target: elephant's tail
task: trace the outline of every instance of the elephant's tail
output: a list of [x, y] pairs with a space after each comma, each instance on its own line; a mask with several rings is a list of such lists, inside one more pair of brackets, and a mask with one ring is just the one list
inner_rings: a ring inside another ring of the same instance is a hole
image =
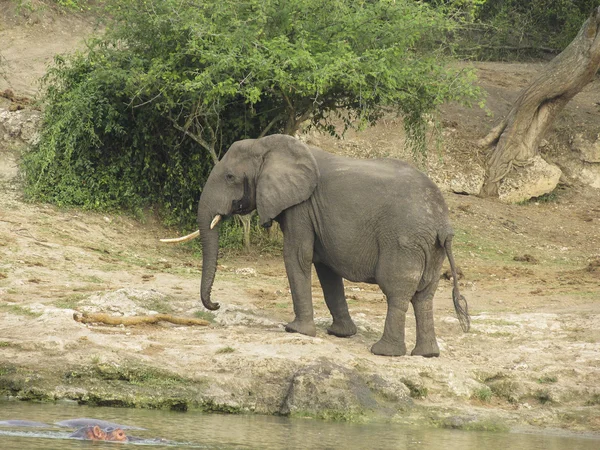
[[454, 306], [460, 325], [464, 332], [468, 332], [470, 328], [470, 317], [468, 311], [468, 305], [464, 296], [460, 294], [456, 267], [452, 251], [452, 242], [453, 234], [448, 234], [445, 236], [440, 236], [440, 241], [445, 250], [447, 256], [450, 264], [451, 274], [452, 274], [454, 287], [453, 288], [452, 295]]

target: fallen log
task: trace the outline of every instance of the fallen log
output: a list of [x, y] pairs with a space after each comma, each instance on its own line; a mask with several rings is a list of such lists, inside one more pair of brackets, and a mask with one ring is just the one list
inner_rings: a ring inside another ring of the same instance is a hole
[[115, 316], [104, 313], [81, 313], [75, 312], [73, 315], [74, 320], [81, 323], [102, 323], [108, 325], [125, 325], [127, 326], [145, 324], [154, 324], [163, 321], [179, 325], [194, 326], [192, 325], [207, 326], [211, 324], [206, 320], [193, 318], [174, 316], [170, 314], [159, 314], [148, 316]]

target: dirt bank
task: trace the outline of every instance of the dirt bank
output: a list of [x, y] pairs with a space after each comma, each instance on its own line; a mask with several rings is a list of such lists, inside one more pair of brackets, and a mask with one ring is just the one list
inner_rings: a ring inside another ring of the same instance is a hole
[[[569, 181], [551, 200], [512, 205], [451, 193], [446, 194], [456, 231], [455, 256], [465, 275], [460, 284], [472, 311], [472, 332], [463, 334], [453, 313], [450, 281], [442, 281], [435, 300], [435, 320], [442, 354], [440, 358], [381, 358], [368, 353], [382, 331], [386, 305], [378, 287], [347, 282], [350, 309], [360, 332], [348, 340], [326, 335], [329, 318], [316, 277], [313, 286], [318, 332], [316, 339], [284, 332], [282, 325], [292, 318], [292, 303], [280, 254], [223, 255], [216, 277], [214, 297], [223, 307], [213, 315], [203, 314], [213, 322], [209, 327], [185, 327], [167, 324], [120, 327], [81, 324], [73, 320], [74, 310], [132, 315], [160, 312], [192, 316], [203, 310], [198, 298], [201, 262], [191, 247], [161, 245], [157, 239], [173, 234], [148, 219], [143, 224], [123, 215], [91, 213], [23, 202], [18, 177], [19, 145], [8, 138], [0, 142], [0, 394], [23, 399], [71, 399], [88, 404], [133, 406], [302, 415], [348, 420], [384, 419], [405, 422], [424, 420], [451, 427], [474, 429], [523, 428], [559, 428], [600, 433], [600, 191]], [[494, 118], [481, 111], [448, 106], [443, 117], [445, 142], [439, 156], [444, 177], [466, 161], [484, 158], [472, 141], [484, 135]], [[358, 156], [403, 155], [401, 125], [392, 119], [339, 143], [322, 136], [307, 137], [329, 150]], [[478, 68], [491, 112], [501, 114], [536, 70], [534, 64], [479, 64]], [[581, 127], [596, 135], [599, 87], [595, 84], [573, 102], [554, 129], [549, 146], [556, 149]], [[0, 32], [11, 39], [8, 49], [19, 49], [23, 60], [41, 50], [18, 23]], [[409, 348], [415, 339], [414, 317], [409, 313], [407, 340]], [[84, 32], [65, 41], [64, 51], [77, 45]], [[15, 70], [10, 86], [15, 88], [21, 72]], [[56, 18], [59, 28], [69, 27], [66, 18]], [[10, 72], [18, 60], [11, 59]], [[46, 55], [57, 51], [49, 46]]]

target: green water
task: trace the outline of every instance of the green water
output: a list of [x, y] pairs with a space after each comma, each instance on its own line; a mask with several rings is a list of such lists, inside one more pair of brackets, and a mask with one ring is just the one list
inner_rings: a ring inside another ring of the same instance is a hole
[[[67, 438], [71, 430], [58, 428], [41, 429], [31, 428], [0, 427], [0, 450], [77, 449], [83, 448], [106, 449], [122, 448], [123, 444], [130, 448], [153, 448], [258, 449], [427, 449], [461, 450], [494, 449], [595, 450], [600, 448], [600, 439], [588, 436], [548, 434], [500, 433], [471, 432], [381, 424], [358, 424], [336, 423], [305, 419], [292, 419], [266, 416], [205, 414], [193, 412], [180, 413], [160, 411], [113, 408], [94, 408], [69, 404], [39, 404], [0, 400], [0, 420], [32, 420], [49, 424], [68, 419], [85, 417], [100, 419], [147, 428], [147, 430], [127, 430], [128, 434], [149, 439], [143, 444], [105, 443], [73, 440]], [[169, 443], [152, 444], [152, 438], [165, 438]]]

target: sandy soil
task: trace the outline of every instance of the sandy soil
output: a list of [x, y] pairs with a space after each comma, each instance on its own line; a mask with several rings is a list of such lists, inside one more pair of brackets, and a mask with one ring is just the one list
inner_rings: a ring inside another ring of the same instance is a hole
[[21, 95], [32, 97], [36, 95], [40, 87], [39, 79], [45, 74], [55, 55], [85, 48], [84, 39], [92, 34], [96, 28], [96, 20], [84, 15], [77, 15], [71, 12], [68, 16], [63, 12], [38, 0], [31, 0], [27, 2], [18, 2], [7, 0], [1, 0], [0, 5], [0, 81], [0, 91], [9, 88]]
[[[131, 327], [86, 325], [73, 321], [74, 310], [128, 315], [161, 312], [192, 316], [203, 309], [198, 298], [201, 262], [192, 246], [166, 246], [157, 240], [175, 234], [148, 219], [142, 223], [124, 215], [92, 213], [23, 202], [18, 179], [18, 148], [2, 141], [0, 151], [0, 391], [19, 398], [69, 398], [83, 403], [178, 407], [177, 401], [219, 411], [277, 413], [310, 411], [310, 407], [290, 400], [290, 386], [298, 386], [299, 371], [326, 362], [354, 373], [403, 381], [394, 392], [409, 394], [411, 408], [398, 407], [383, 416], [396, 421], [414, 420], [415, 415], [460, 428], [466, 423], [501, 423], [511, 427], [559, 428], [600, 434], [600, 191], [573, 183], [560, 189], [554, 201], [509, 205], [470, 196], [446, 194], [456, 232], [455, 255], [464, 275], [460, 282], [472, 315], [472, 332], [463, 334], [452, 311], [451, 282], [443, 279], [436, 295], [435, 318], [442, 355], [436, 359], [375, 357], [368, 350], [382, 332], [386, 303], [377, 286], [346, 282], [351, 313], [360, 331], [348, 340], [326, 335], [329, 318], [316, 277], [312, 288], [319, 331], [316, 339], [283, 332], [283, 324], [292, 319], [292, 306], [281, 254], [223, 254], [214, 288], [214, 300], [222, 304], [209, 327], [184, 327], [165, 324]], [[446, 106], [443, 118], [445, 142], [439, 155], [454, 164], [484, 157], [472, 142], [483, 135], [540, 67], [535, 64], [477, 64], [477, 68], [493, 117], [480, 110]], [[92, 30], [87, 19], [53, 16], [51, 23], [6, 23], [0, 30], [1, 51], [8, 64], [5, 82], [21, 95], [34, 95], [36, 79], [53, 53], [71, 50]], [[401, 124], [392, 119], [339, 143], [318, 135], [310, 138], [329, 150], [358, 156], [403, 155]], [[596, 101], [600, 100], [600, 84], [596, 81], [572, 102], [553, 131], [553, 142], [564, 142], [569, 134], [584, 130], [598, 134]], [[144, 383], [131, 375], [142, 366], [178, 375], [167, 383], [153, 385], [158, 401], [139, 400]], [[409, 349], [415, 338], [414, 318], [409, 312], [407, 339]]]

